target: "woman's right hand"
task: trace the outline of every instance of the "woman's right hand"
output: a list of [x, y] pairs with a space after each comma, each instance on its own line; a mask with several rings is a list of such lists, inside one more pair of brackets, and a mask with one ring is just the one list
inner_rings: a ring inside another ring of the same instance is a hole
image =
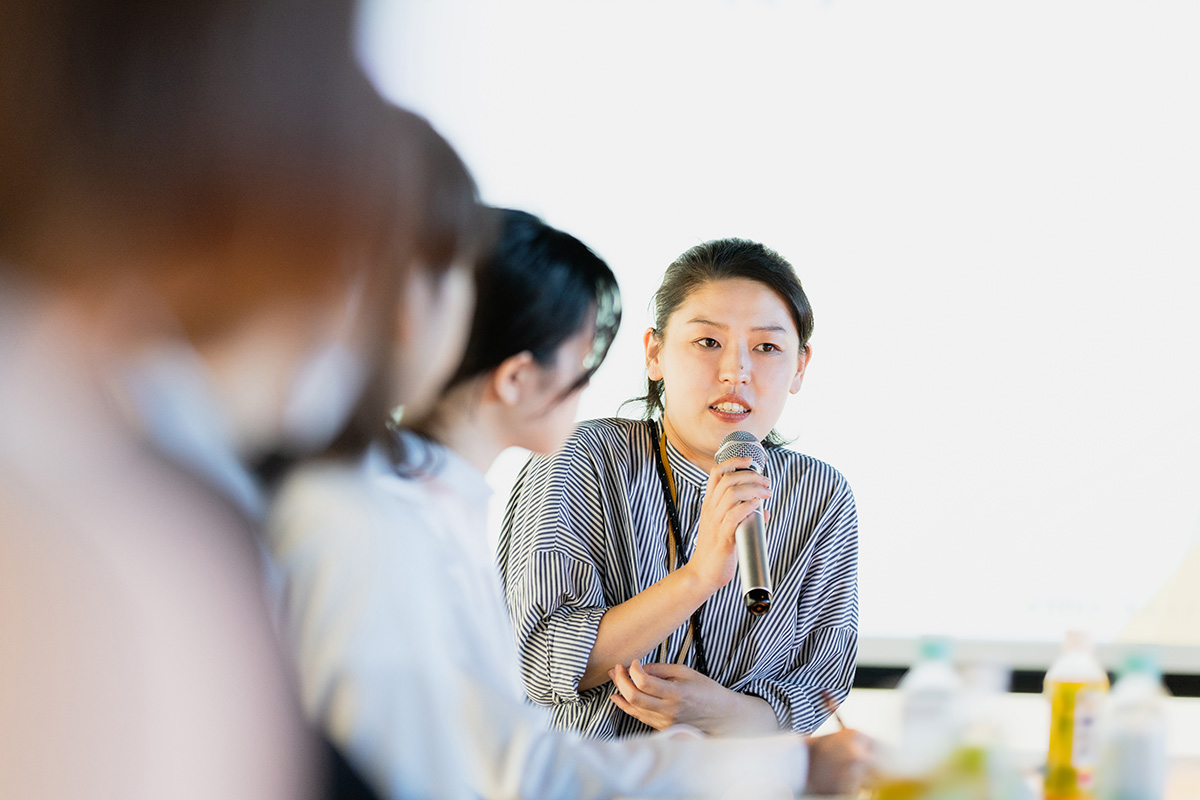
[[607, 682], [609, 671], [616, 665], [630, 663], [645, 656], [688, 620], [692, 613], [715, 592], [731, 580], [736, 570], [735, 532], [738, 524], [759, 507], [770, 494], [768, 480], [750, 469], [751, 459], [729, 459], [717, 466], [709, 476], [701, 508], [699, 529], [694, 553], [686, 564], [622, 603], [608, 608], [602, 616], [585, 671], [578, 684], [580, 692]]
[[869, 785], [876, 779], [878, 767], [874, 741], [858, 731], [846, 729], [832, 734], [808, 738], [808, 769], [805, 795], [832, 795], [857, 796], [863, 788]]
[[717, 465], [709, 476], [701, 509], [699, 529], [695, 550], [686, 567], [712, 594], [732, 580], [736, 570], [735, 532], [738, 525], [757, 509], [771, 496], [769, 479], [750, 468], [753, 462], [750, 458], [731, 458]]

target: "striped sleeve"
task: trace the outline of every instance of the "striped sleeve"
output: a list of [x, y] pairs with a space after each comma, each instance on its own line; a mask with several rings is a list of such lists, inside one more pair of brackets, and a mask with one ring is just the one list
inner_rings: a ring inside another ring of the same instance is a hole
[[529, 699], [544, 705], [580, 703], [578, 688], [595, 641], [601, 618], [607, 610], [602, 587], [602, 577], [595, 563], [594, 549], [603, 544], [605, 531], [603, 504], [599, 494], [596, 468], [584, 450], [567, 448], [551, 458], [532, 456], [519, 474], [505, 513], [498, 559], [519, 654], [522, 677]]
[[853, 495], [846, 481], [838, 474], [839, 483], [818, 524], [813, 556], [803, 577], [804, 597], [797, 610], [796, 628], [802, 636], [789, 670], [776, 676], [749, 681], [739, 690], [766, 700], [774, 710], [782, 728], [805, 734], [815, 731], [829, 715], [825, 694], [838, 706], [849, 693], [855, 670], [857, 654], [858, 602], [857, 582], [858, 524]]

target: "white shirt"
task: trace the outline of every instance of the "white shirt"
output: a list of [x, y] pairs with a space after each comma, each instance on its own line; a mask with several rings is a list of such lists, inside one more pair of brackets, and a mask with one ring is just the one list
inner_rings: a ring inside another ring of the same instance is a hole
[[548, 712], [525, 702], [513, 638], [486, 534], [485, 520], [490, 492], [480, 472], [445, 448], [432, 447], [431, 476], [418, 479], [398, 478], [381, 452], [374, 450], [360, 466], [321, 462], [301, 468], [284, 483], [268, 527], [270, 545], [285, 574], [288, 626], [298, 659], [305, 707], [388, 797], [515, 797], [710, 796], [761, 791], [764, 784], [802, 788], [806, 762], [803, 740], [787, 735], [749, 740], [717, 740], [667, 733], [616, 742], [584, 741], [575, 734], [551, 730]]

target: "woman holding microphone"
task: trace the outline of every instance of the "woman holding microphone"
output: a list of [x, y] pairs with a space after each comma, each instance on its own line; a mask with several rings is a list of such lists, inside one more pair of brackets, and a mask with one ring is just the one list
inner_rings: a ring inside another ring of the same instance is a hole
[[[727, 238], [693, 247], [670, 266], [655, 296], [655, 325], [644, 334], [647, 377], [646, 420], [606, 419], [583, 423], [554, 457], [533, 457], [517, 478], [502, 531], [500, 563], [527, 691], [534, 701], [553, 708], [556, 724], [601, 738], [614, 738], [685, 723], [715, 735], [752, 735], [780, 731], [813, 732], [848, 693], [855, 668], [857, 633], [857, 519], [853, 496], [843, 476], [824, 462], [785, 448], [774, 428], [790, 395], [799, 391], [811, 356], [812, 309], [791, 266], [780, 255], [754, 242]], [[766, 513], [766, 552], [775, 592], [770, 610], [760, 616], [748, 613], [736, 575], [735, 530], [760, 509]], [[716, 459], [722, 440], [738, 430], [766, 443], [766, 470], [755, 473], [748, 458]]]

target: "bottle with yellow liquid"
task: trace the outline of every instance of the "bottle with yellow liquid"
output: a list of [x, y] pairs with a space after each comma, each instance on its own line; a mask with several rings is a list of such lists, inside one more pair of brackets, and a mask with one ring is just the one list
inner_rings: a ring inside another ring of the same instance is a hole
[[1094, 770], [1098, 753], [1097, 720], [1109, 686], [1107, 674], [1094, 656], [1089, 636], [1080, 631], [1069, 631], [1066, 637], [1063, 650], [1046, 674], [1044, 688], [1051, 705], [1049, 743], [1044, 782], [1044, 800], [1094, 800]]

